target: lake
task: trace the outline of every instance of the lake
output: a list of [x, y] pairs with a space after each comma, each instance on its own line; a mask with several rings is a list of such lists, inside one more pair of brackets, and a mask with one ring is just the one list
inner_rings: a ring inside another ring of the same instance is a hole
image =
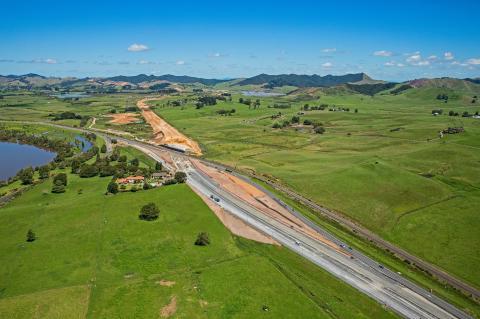
[[263, 91], [243, 91], [241, 92], [244, 96], [261, 97], [269, 97], [282, 96], [286, 95], [284, 93], [280, 93]]
[[71, 93], [66, 93], [56, 94], [52, 96], [62, 99], [66, 99], [85, 98], [91, 96], [83, 92], [69, 92]]
[[56, 155], [56, 153], [41, 149], [34, 146], [23, 144], [19, 144], [7, 142], [0, 142], [0, 180], [6, 180], [10, 177], [15, 176], [20, 169], [31, 166], [33, 167], [40, 166], [48, 163], [54, 159]]

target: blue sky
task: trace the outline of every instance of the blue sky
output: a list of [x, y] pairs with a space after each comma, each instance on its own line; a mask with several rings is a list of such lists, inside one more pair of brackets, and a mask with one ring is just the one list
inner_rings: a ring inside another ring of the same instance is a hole
[[98, 76], [146, 74], [171, 74], [221, 78], [244, 77], [264, 73], [339, 74], [364, 72], [375, 78], [399, 81], [412, 78], [445, 76], [462, 77], [480, 77], [480, 28], [478, 24], [479, 1], [420, 1], [410, 2], [370, 1], [262, 1], [137, 1], [122, 3], [118, 1], [13, 1], [3, 3], [0, 24], [0, 74], [22, 74], [31, 72], [55, 76]]

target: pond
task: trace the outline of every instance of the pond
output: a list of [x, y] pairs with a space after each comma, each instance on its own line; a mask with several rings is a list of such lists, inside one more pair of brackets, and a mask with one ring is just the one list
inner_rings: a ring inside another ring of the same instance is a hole
[[261, 97], [269, 97], [282, 96], [286, 95], [284, 93], [280, 93], [264, 91], [243, 91], [241, 92], [244, 96]]
[[56, 153], [52, 152], [29, 145], [6, 142], [0, 142], [0, 180], [6, 180], [10, 177], [15, 176], [20, 169], [31, 166], [33, 167], [45, 165], [55, 159]]
[[69, 93], [65, 93], [57, 94], [53, 95], [54, 97], [62, 99], [68, 99], [85, 98], [91, 96], [83, 92], [71, 92]]
[[87, 152], [93, 146], [91, 142], [86, 138], [84, 136], [79, 135], [75, 136], [75, 141], [70, 144], [75, 145], [79, 147], [82, 152]]

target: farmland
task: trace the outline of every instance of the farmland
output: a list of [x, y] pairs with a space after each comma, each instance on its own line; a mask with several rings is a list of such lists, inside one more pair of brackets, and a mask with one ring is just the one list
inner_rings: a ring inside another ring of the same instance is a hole
[[[390, 318], [394, 316], [372, 300], [337, 280], [322, 270], [281, 247], [258, 244], [232, 236], [202, 201], [185, 185], [177, 185], [141, 192], [104, 196], [109, 178], [97, 178], [83, 179], [68, 173], [68, 185], [64, 194], [50, 194], [51, 180], [42, 183], [2, 209], [0, 232], [10, 236], [2, 236], [0, 242], [1, 258], [0, 317], [29, 318], [36, 316], [43, 318], [108, 318], [122, 316], [129, 318], [155, 318], [172, 299], [176, 300], [175, 316], [200, 318], [223, 317], [250, 318], [254, 316], [279, 317], [295, 317], [299, 312], [311, 318], [362, 317]], [[137, 219], [141, 205], [154, 201], [161, 211], [158, 221], [147, 222]], [[194, 246], [195, 235], [201, 231], [207, 231], [213, 243], [207, 247]], [[25, 243], [25, 233], [30, 227], [38, 237], [34, 243]]]

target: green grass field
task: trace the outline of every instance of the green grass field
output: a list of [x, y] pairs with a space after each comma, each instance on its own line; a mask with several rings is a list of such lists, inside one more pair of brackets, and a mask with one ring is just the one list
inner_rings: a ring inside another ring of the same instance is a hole
[[[475, 234], [480, 224], [478, 217], [478, 193], [480, 170], [478, 166], [480, 119], [431, 115], [431, 109], [453, 110], [460, 113], [479, 111], [480, 107], [470, 103], [469, 94], [459, 95], [447, 104], [434, 99], [442, 89], [426, 88], [395, 96], [385, 94], [372, 97], [361, 95], [321, 95], [320, 99], [296, 101], [293, 97], [273, 98], [261, 98], [262, 106], [255, 110], [236, 102], [239, 96], [234, 96], [233, 102], [223, 102], [197, 110], [190, 104], [181, 107], [156, 106], [156, 112], [172, 124], [201, 143], [206, 157], [247, 170], [253, 170], [276, 178], [303, 194], [328, 207], [337, 210], [411, 252], [480, 287], [478, 268], [480, 237]], [[351, 112], [308, 111], [300, 118], [321, 121], [327, 131], [324, 135], [313, 134], [307, 130], [289, 128], [280, 130], [270, 128], [275, 121], [269, 117], [280, 111], [284, 114], [281, 119], [288, 119], [297, 114], [305, 103], [316, 105], [323, 103], [351, 108]], [[467, 130], [464, 134], [448, 135], [438, 140], [438, 131], [450, 126], [463, 126]], [[267, 108], [277, 100], [289, 101], [293, 106], [289, 109]], [[216, 114], [216, 110], [232, 108], [237, 111], [233, 116], [223, 117]], [[463, 209], [449, 210], [460, 203]], [[354, 113], [356, 107], [360, 112]]]
[[[480, 111], [480, 106], [471, 103], [471, 92], [438, 88], [424, 88], [407, 91], [399, 95], [381, 94], [373, 97], [330, 90], [328, 94], [319, 94], [261, 98], [261, 108], [255, 109], [236, 102], [240, 96], [235, 94], [232, 102], [219, 101], [217, 105], [196, 109], [194, 105], [194, 96], [187, 94], [150, 102], [156, 112], [177, 128], [200, 143], [206, 158], [229, 164], [243, 170], [253, 170], [276, 179], [308, 197], [353, 219], [390, 241], [457, 276], [475, 286], [480, 287], [480, 274], [478, 270], [480, 237], [476, 234], [480, 224], [478, 213], [480, 201], [480, 169], [478, 163], [480, 148], [480, 119], [445, 116], [449, 109], [459, 113]], [[13, 95], [0, 102], [0, 119], [48, 121], [48, 114], [60, 110], [72, 110], [83, 115], [98, 116], [98, 128], [126, 129], [142, 137], [149, 137], [147, 127], [143, 124], [109, 126], [104, 116], [113, 108], [120, 112], [126, 105], [134, 104], [136, 96], [118, 95], [103, 95], [82, 99], [78, 102], [68, 102], [46, 97]], [[364, 242], [338, 231], [336, 226], [316, 220], [323, 225], [368, 253], [427, 287], [433, 287], [437, 292], [460, 306], [478, 313], [477, 306], [463, 300], [458, 295], [374, 249]], [[312, 105], [327, 104], [350, 108], [350, 112], [308, 111], [300, 115], [301, 120], [308, 119], [323, 123], [326, 134], [315, 134], [305, 127], [273, 129], [272, 125], [298, 114], [306, 103]], [[438, 139], [438, 131], [450, 126], [463, 126], [466, 132]], [[259, 249], [253, 245], [245, 245], [236, 238], [231, 246], [249, 256]], [[136, 150], [126, 149], [128, 158], [138, 157], [143, 165], [153, 165]], [[187, 103], [179, 107], [168, 106], [166, 102], [188, 98]], [[451, 98], [446, 104], [434, 98], [447, 90]], [[268, 107], [280, 102], [290, 103], [292, 108], [280, 109]], [[237, 109], [233, 116], [220, 116], [216, 111]], [[430, 111], [441, 108], [445, 115], [432, 116]], [[283, 114], [277, 119], [270, 118], [279, 112]], [[134, 299], [134, 295], [127, 295], [126, 300]], [[308, 211], [303, 213], [315, 220]], [[138, 194], [123, 194], [120, 196], [133, 196]], [[276, 249], [265, 249], [276, 253]]]
[[[232, 236], [202, 201], [185, 185], [176, 185], [147, 191], [109, 196], [103, 195], [109, 178], [82, 179], [70, 174], [65, 194], [50, 194], [51, 180], [40, 184], [3, 208], [0, 215], [0, 262], [0, 318], [147, 318], [158, 317], [162, 308], [175, 296], [177, 303], [176, 317], [197, 318], [251, 318], [255, 317], [278, 318], [295, 318], [299, 316], [311, 318], [387, 318], [395, 316], [370, 299], [303, 259], [283, 248], [255, 243]], [[141, 205], [154, 201], [161, 210], [160, 218], [152, 223], [137, 219]], [[196, 236], [201, 230], [209, 233], [212, 243], [206, 247], [193, 246]], [[30, 227], [37, 234], [37, 240], [32, 243], [25, 242], [25, 234]], [[172, 287], [159, 285], [160, 280], [175, 281]]]

